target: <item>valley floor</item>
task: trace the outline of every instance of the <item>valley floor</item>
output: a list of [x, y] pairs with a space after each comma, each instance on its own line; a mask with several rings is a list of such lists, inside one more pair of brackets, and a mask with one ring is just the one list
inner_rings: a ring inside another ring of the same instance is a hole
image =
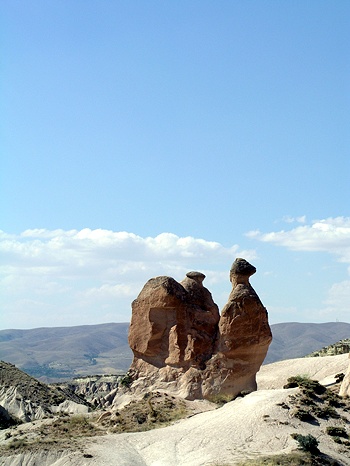
[[[348, 408], [337, 408], [339, 416], [307, 422], [301, 420], [295, 416], [295, 410], [298, 405], [299, 388], [271, 388], [260, 390], [226, 404], [220, 408], [192, 416], [167, 427], [144, 432], [113, 434], [87, 438], [77, 441], [75, 451], [53, 449], [36, 453], [30, 452], [0, 458], [1, 466], [179, 466], [214, 466], [233, 465], [249, 458], [257, 458], [263, 455], [283, 455], [297, 450], [298, 444], [290, 434], [312, 435], [318, 440], [320, 451], [337, 461], [341, 466], [350, 466], [350, 449], [345, 442], [338, 443], [326, 432], [329, 426], [345, 428], [350, 437], [350, 413]], [[326, 379], [330, 384], [335, 374], [345, 371], [349, 361], [346, 355], [331, 357], [332, 361], [322, 358], [315, 358], [286, 361], [265, 366], [260, 376], [260, 385], [270, 384], [274, 374], [276, 386], [285, 383], [285, 370], [291, 376], [316, 371], [318, 378]], [[4, 442], [4, 431], [0, 441]]]

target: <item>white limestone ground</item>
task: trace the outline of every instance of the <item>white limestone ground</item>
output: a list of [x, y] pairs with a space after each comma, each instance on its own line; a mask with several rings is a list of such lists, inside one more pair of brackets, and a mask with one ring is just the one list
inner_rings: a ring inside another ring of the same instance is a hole
[[331, 384], [334, 380], [334, 375], [341, 373], [345, 373], [350, 363], [349, 354], [340, 354], [342, 355], [332, 356], [304, 358], [285, 360], [262, 366], [257, 375], [258, 390], [265, 389], [273, 389], [282, 388], [286, 383], [288, 378], [294, 375], [305, 375], [326, 385]]
[[[350, 466], [349, 451], [335, 442], [326, 432], [327, 425], [338, 425], [342, 420], [333, 419], [328, 421], [320, 420], [318, 426], [303, 422], [292, 416], [291, 411], [279, 405], [284, 402], [289, 403], [289, 397], [296, 393], [298, 389], [271, 389], [259, 390], [243, 398], [239, 398], [216, 410], [202, 413], [178, 422], [171, 426], [146, 432], [115, 434], [83, 440], [81, 452], [71, 453], [41, 453], [39, 458], [29, 453], [15, 457], [0, 459], [0, 464], [6, 466], [159, 466], [217, 466], [221, 464], [234, 464], [243, 459], [258, 457], [262, 455], [288, 453], [297, 448], [297, 442], [291, 438], [291, 433], [312, 434], [319, 440], [319, 449], [337, 460], [343, 465]], [[293, 375], [304, 374], [320, 379], [345, 371], [349, 362], [347, 355], [322, 358], [313, 358], [284, 361], [262, 367], [259, 377], [259, 385], [270, 384], [283, 385], [288, 377]], [[348, 420], [350, 425], [350, 413], [345, 413]]]

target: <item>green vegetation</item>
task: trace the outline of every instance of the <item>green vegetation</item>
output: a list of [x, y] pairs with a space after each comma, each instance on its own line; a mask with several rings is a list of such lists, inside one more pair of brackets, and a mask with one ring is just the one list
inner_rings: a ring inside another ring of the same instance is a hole
[[27, 365], [22, 368], [23, 371], [35, 378], [46, 377], [53, 379], [56, 378], [63, 378], [68, 379], [72, 378], [75, 374], [73, 370], [67, 367], [60, 367], [59, 365], [55, 366], [50, 364], [35, 364], [31, 365]]
[[328, 426], [326, 430], [327, 434], [331, 436], [342, 437], [347, 439], [348, 437], [348, 435], [345, 428], [341, 427]]
[[304, 422], [313, 422], [317, 420], [310, 410], [305, 409], [300, 407], [298, 407], [295, 411], [293, 416], [299, 419]]
[[322, 349], [315, 351], [304, 357], [318, 357], [331, 356], [348, 353], [350, 352], [350, 338], [346, 338], [348, 339], [343, 339], [336, 343], [322, 348]]
[[33, 451], [51, 448], [58, 448], [73, 449], [77, 447], [76, 441], [81, 438], [101, 435], [106, 433], [105, 430], [98, 426], [90, 417], [82, 415], [78, 415], [68, 416], [62, 415], [48, 423], [41, 424], [39, 428], [31, 430], [30, 437], [24, 436], [21, 431], [14, 427], [10, 435], [11, 441], [5, 446], [0, 447], [0, 456], [16, 449], [16, 453], [27, 451]]
[[13, 450], [17, 452], [28, 451], [51, 448], [77, 448], [79, 439], [103, 435], [108, 431], [117, 433], [122, 432], [135, 432], [148, 430], [167, 425], [188, 415], [185, 401], [176, 399], [166, 394], [147, 392], [142, 400], [132, 402], [124, 408], [116, 412], [95, 413], [90, 415], [75, 415], [71, 416], [62, 414], [56, 417], [50, 422], [46, 422], [31, 430], [31, 435], [29, 439], [17, 428], [13, 427], [6, 437], [12, 440], [6, 445], [0, 446], [0, 455]]
[[302, 389], [304, 393], [308, 394], [310, 396], [320, 395], [326, 392], [327, 389], [317, 381], [311, 379], [305, 375], [297, 375], [287, 379], [287, 384], [282, 387], [286, 389], [298, 387]]
[[98, 353], [90, 352], [92, 353], [87, 353], [83, 355], [89, 362], [92, 365], [96, 365], [97, 363], [97, 362], [96, 358], [98, 357]]
[[207, 400], [218, 405], [218, 407], [220, 407], [227, 403], [232, 401], [237, 398], [241, 397], [245, 397], [252, 392], [248, 390], [244, 390], [235, 396], [222, 394], [212, 395], [207, 398]]
[[294, 433], [296, 434], [291, 434], [292, 438], [296, 440], [298, 443], [301, 450], [315, 454], [319, 453], [318, 446], [319, 442], [318, 441], [315, 437], [310, 434], [309, 434], [305, 436], [300, 434]]
[[344, 411], [349, 409], [347, 402], [332, 391], [323, 386], [316, 381], [306, 376], [298, 375], [289, 378], [284, 388], [290, 388], [299, 387], [301, 392], [293, 397], [293, 403], [296, 407], [293, 413], [293, 416], [305, 422], [317, 423], [318, 422], [316, 418], [323, 419], [339, 419], [340, 416], [336, 408], [342, 408]]
[[24, 439], [13, 439], [7, 446], [7, 448], [10, 450], [16, 450], [21, 449], [27, 446], [28, 444], [26, 440]]
[[99, 424], [110, 431], [115, 433], [126, 432], [135, 432], [144, 431], [167, 425], [188, 415], [188, 411], [186, 407], [186, 403], [182, 400], [178, 400], [166, 394], [154, 393], [149, 392], [144, 395], [142, 400], [132, 402], [124, 408], [110, 415], [107, 413], [104, 415], [100, 416]]
[[120, 385], [124, 387], [129, 388], [133, 381], [133, 380], [132, 376], [128, 373], [120, 380]]
[[219, 395], [212, 395], [207, 398], [208, 400], [209, 401], [218, 405], [218, 407], [220, 407], [229, 402], [233, 401], [235, 397], [233, 397], [229, 395], [217, 394]]
[[47, 440], [51, 438], [55, 440], [76, 438], [88, 436], [94, 436], [103, 434], [104, 432], [93, 423], [90, 417], [83, 415], [75, 415], [71, 416], [61, 416], [52, 423], [50, 424], [45, 424], [40, 427], [40, 435]]
[[[254, 459], [246, 460], [239, 463], [235, 463], [235, 466], [339, 466], [339, 464], [333, 460], [325, 457], [321, 455], [313, 455], [307, 452], [302, 451], [300, 452], [295, 452], [288, 454], [269, 456], [265, 456]], [[217, 466], [230, 466], [227, 464], [218, 464]]]

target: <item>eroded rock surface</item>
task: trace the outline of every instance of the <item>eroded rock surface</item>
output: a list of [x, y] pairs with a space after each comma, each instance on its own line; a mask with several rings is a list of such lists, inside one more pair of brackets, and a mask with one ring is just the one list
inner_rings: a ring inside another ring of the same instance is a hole
[[[350, 394], [350, 362], [348, 368], [341, 385], [339, 395], [343, 397], [348, 396], [349, 398]], [[349, 354], [349, 359], [350, 357], [350, 352]]]
[[15, 422], [27, 422], [42, 419], [50, 416], [54, 412], [87, 412], [89, 409], [86, 403], [71, 392], [44, 384], [34, 378], [23, 372], [13, 365], [4, 361], [0, 361], [0, 419], [4, 422], [12, 420]]
[[266, 310], [249, 282], [249, 278], [257, 269], [243, 259], [236, 259], [230, 271], [232, 291], [220, 317], [218, 307], [214, 302], [210, 292], [202, 285], [205, 275], [199, 272], [189, 272], [181, 283], [169, 277], [161, 276], [148, 281], [132, 305], [132, 317], [129, 334], [129, 344], [134, 354], [134, 358], [129, 373], [132, 381], [131, 390], [140, 391], [146, 388], [163, 389], [188, 399], [210, 398], [216, 395], [234, 396], [245, 390], [252, 391], [256, 389], [255, 376], [265, 357], [272, 338]]

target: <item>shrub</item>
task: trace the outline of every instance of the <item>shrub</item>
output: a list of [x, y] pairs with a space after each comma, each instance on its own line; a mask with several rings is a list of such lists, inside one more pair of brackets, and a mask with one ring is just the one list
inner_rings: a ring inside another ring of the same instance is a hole
[[329, 426], [326, 430], [327, 434], [331, 436], [338, 437], [348, 438], [348, 435], [345, 429], [346, 428], [340, 427]]
[[[283, 455], [263, 456], [258, 458], [252, 459], [248, 459], [238, 463], [237, 466], [302, 466], [300, 465], [309, 466], [315, 466], [313, 459], [308, 453], [300, 452], [292, 452], [294, 453], [282, 454]], [[216, 466], [227, 466], [229, 465], [219, 463], [221, 464]], [[328, 462], [323, 465], [329, 464]]]
[[19, 449], [26, 446], [27, 444], [26, 440], [24, 439], [15, 439], [11, 441], [7, 446], [8, 449]]
[[317, 381], [310, 379], [308, 376], [299, 375], [287, 378], [287, 384], [282, 388], [292, 388], [299, 387], [303, 389], [304, 393], [309, 396], [320, 395], [326, 392], [326, 388]]
[[133, 381], [133, 380], [130, 374], [126, 374], [120, 381], [120, 385], [124, 387], [129, 388]]
[[339, 373], [335, 375], [336, 383], [339, 383], [344, 379], [345, 375], [344, 373]]
[[329, 390], [327, 390], [327, 391], [323, 396], [322, 398], [327, 401], [328, 401], [328, 404], [333, 407], [343, 407], [346, 405], [345, 404], [341, 398], [335, 393]]
[[230, 395], [220, 394], [215, 394], [217, 395], [212, 395], [207, 397], [207, 400], [218, 405], [220, 407], [229, 402], [233, 401], [236, 398]]
[[295, 433], [296, 434], [291, 434], [292, 438], [294, 438], [298, 443], [301, 450], [309, 452], [315, 454], [315, 453], [319, 453], [318, 446], [319, 442], [318, 441], [315, 437], [310, 434], [309, 434], [305, 436], [304, 435]]
[[295, 417], [299, 419], [304, 422], [311, 422], [316, 421], [316, 420], [312, 413], [309, 411], [302, 408], [298, 408], [294, 413], [294, 417]]
[[336, 419], [340, 417], [340, 416], [336, 410], [332, 407], [328, 405], [327, 405], [323, 407], [318, 407], [314, 408], [313, 412], [318, 418], [327, 419], [332, 418]]

